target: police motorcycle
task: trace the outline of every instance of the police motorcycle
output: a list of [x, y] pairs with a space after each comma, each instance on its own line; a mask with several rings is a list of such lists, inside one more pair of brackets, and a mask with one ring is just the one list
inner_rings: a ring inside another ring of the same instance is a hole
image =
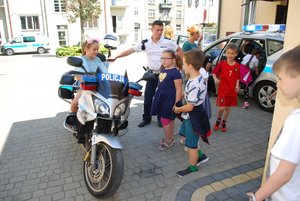
[[[79, 100], [78, 109], [75, 120], [71, 115], [67, 117], [68, 124], [76, 124], [78, 127], [77, 132], [73, 132], [74, 136], [78, 139], [78, 143], [82, 144], [85, 154], [83, 161], [83, 172], [86, 185], [90, 193], [96, 197], [107, 197], [113, 195], [118, 189], [122, 180], [124, 169], [122, 150], [122, 145], [117, 138], [127, 133], [128, 121], [127, 121], [130, 111], [130, 102], [134, 96], [141, 96], [142, 85], [138, 84], [139, 81], [144, 80], [154, 79], [153, 74], [146, 72], [141, 79], [136, 82], [129, 82], [126, 70], [120, 73], [120, 66], [115, 68], [110, 66], [107, 73], [103, 73], [100, 69], [94, 74], [87, 73], [82, 63], [82, 59], [77, 57], [68, 57], [67, 62], [69, 65], [82, 68], [85, 72], [71, 71], [62, 75], [58, 92], [60, 98], [68, 102], [74, 97], [74, 93], [80, 88], [82, 90], [82, 94]], [[82, 75], [82, 80], [79, 87], [74, 80], [74, 75]], [[110, 51], [111, 47], [106, 45]]]

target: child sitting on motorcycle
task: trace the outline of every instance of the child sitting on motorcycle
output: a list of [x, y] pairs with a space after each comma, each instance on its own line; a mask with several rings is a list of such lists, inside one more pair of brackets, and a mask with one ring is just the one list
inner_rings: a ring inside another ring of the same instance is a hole
[[[91, 73], [96, 72], [99, 67], [101, 71], [102, 72], [107, 72], [107, 70], [105, 66], [101, 60], [97, 57], [98, 53], [99, 45], [99, 40], [97, 39], [87, 38], [82, 44], [82, 50], [83, 56], [82, 54], [81, 58], [83, 61], [83, 65], [85, 68], [87, 72]], [[70, 113], [65, 122], [65, 127], [72, 132], [77, 133], [78, 127], [76, 123], [76, 113], [78, 109], [78, 101], [81, 96], [82, 91], [79, 89], [77, 92], [76, 96], [74, 98], [71, 102], [70, 107]], [[84, 72], [83, 68], [79, 68], [75, 68], [75, 70], [80, 72]], [[76, 80], [81, 80], [81, 76], [76, 74], [75, 79]]]

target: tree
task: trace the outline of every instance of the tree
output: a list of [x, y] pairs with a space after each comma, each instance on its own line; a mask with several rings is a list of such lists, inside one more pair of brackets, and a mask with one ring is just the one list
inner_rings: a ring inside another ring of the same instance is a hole
[[65, 0], [66, 4], [67, 18], [70, 23], [74, 23], [79, 17], [80, 22], [81, 34], [81, 41], [85, 40], [84, 39], [84, 24], [97, 18], [101, 13], [101, 9], [100, 0]]

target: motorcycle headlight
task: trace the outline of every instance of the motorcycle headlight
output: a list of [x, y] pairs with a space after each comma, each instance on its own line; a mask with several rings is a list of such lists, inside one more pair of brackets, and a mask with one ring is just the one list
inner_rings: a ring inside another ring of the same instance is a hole
[[102, 115], [109, 115], [109, 106], [99, 99], [95, 98], [97, 99], [94, 99], [95, 112], [98, 113]]
[[124, 114], [124, 113], [126, 110], [126, 104], [124, 103], [120, 103], [122, 104], [119, 104], [116, 108], [114, 112], [114, 116], [119, 116], [123, 114]]

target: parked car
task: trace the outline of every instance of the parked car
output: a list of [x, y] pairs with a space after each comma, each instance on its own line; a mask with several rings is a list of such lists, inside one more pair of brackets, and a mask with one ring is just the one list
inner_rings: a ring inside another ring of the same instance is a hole
[[1, 46], [1, 53], [10, 56], [16, 53], [21, 53], [36, 52], [40, 54], [43, 54], [50, 50], [48, 39], [43, 35], [37, 35], [31, 34], [33, 35], [23, 35], [13, 38], [10, 42], [6, 43]]
[[[276, 75], [273, 73], [272, 68], [273, 63], [282, 55], [283, 51], [284, 40], [285, 32], [285, 25], [248, 25], [243, 27], [243, 32], [239, 32], [219, 39], [214, 42], [208, 46], [203, 50], [206, 56], [211, 57], [212, 61], [212, 68], [214, 68], [218, 62], [225, 59], [225, 49], [228, 44], [234, 44], [238, 47], [240, 52], [242, 52], [242, 48], [244, 43], [250, 43], [254, 47], [258, 49], [260, 53], [259, 60], [259, 65], [260, 73], [256, 79], [250, 84], [249, 89], [249, 95], [253, 97], [260, 108], [271, 113], [274, 109], [275, 103], [275, 99], [273, 94], [277, 88], [276, 86], [277, 80]], [[240, 60], [243, 58], [237, 58]]]

